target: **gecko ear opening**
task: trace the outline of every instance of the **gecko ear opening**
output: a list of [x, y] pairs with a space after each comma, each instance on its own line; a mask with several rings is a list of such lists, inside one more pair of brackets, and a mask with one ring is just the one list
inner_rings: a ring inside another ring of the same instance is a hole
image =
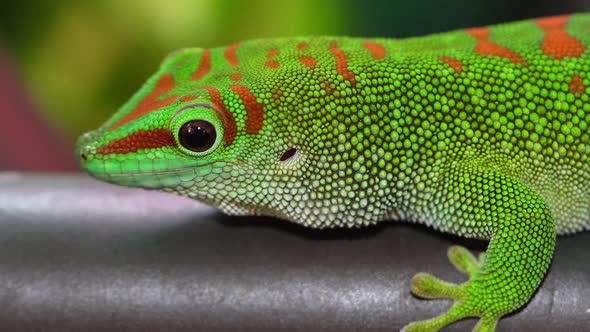
[[292, 147], [292, 148], [284, 152], [282, 156], [280, 157], [279, 161], [286, 161], [292, 158], [296, 155], [297, 151], [298, 150], [294, 147]]

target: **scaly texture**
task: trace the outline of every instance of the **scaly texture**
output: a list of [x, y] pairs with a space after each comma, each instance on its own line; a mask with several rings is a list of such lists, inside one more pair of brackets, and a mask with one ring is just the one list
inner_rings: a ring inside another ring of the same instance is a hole
[[453, 298], [456, 305], [436, 319], [408, 324], [406, 331], [432, 331], [465, 317], [480, 317], [476, 331], [493, 331], [500, 317], [525, 305], [544, 277], [552, 257], [556, 235], [589, 229], [590, 149], [589, 57], [585, 47], [590, 41], [590, 14], [546, 18], [402, 40], [319, 37], [248, 41], [217, 49], [184, 49], [169, 56], [148, 83], [101, 128], [79, 139], [80, 162], [93, 176], [114, 183], [173, 192], [205, 201], [231, 214], [272, 215], [311, 227], [360, 226], [390, 219], [403, 219], [424, 223], [445, 232], [491, 241], [485, 257], [477, 258], [457, 246], [448, 251], [451, 262], [470, 277], [468, 282], [456, 286], [421, 273], [412, 280], [412, 290], [419, 296]]

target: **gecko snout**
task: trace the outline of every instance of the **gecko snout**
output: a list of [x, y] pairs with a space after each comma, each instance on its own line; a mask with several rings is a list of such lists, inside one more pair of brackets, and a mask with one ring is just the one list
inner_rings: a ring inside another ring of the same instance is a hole
[[76, 151], [77, 158], [80, 163], [83, 164], [90, 160], [92, 155], [94, 154], [95, 149], [93, 145], [95, 135], [91, 132], [85, 134], [80, 137], [76, 143], [77, 148]]

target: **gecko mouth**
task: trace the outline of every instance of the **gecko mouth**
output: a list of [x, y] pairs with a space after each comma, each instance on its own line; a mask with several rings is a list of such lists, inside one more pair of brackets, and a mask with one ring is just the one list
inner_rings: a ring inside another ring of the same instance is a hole
[[175, 186], [182, 181], [194, 181], [199, 176], [198, 173], [211, 174], [211, 168], [205, 166], [187, 167], [163, 170], [142, 171], [124, 172], [117, 173], [113, 172], [98, 172], [88, 171], [89, 175], [99, 180], [118, 185], [133, 187], [138, 187], [150, 189], [163, 189], [166, 187]]
[[172, 174], [176, 174], [190, 170], [194, 170], [205, 166], [197, 166], [195, 167], [188, 167], [180, 168], [165, 170], [143, 171], [131, 172], [113, 173], [103, 172], [89, 172], [89, 174], [95, 177], [104, 178], [117, 178], [122, 177], [141, 176], [164, 175]]
[[115, 184], [134, 187], [155, 188], [176, 187], [179, 183], [188, 181], [193, 182], [204, 179], [212, 179], [211, 177], [223, 176], [225, 168], [226, 172], [229, 165], [232, 169], [243, 168], [242, 163], [222, 162], [217, 162], [200, 165], [193, 165], [168, 169], [154, 170], [142, 170], [122, 172], [120, 170], [108, 171], [107, 167], [103, 170], [91, 169], [88, 165], [84, 165], [86, 170], [91, 176], [100, 180]]

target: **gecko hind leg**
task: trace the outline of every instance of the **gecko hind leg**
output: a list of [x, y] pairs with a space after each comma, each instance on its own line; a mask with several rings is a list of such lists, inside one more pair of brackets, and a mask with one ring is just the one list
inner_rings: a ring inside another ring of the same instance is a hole
[[466, 160], [451, 166], [442, 172], [440, 183], [435, 184], [434, 197], [428, 211], [438, 219], [442, 230], [451, 230], [450, 225], [465, 225], [472, 237], [489, 240], [485, 255], [475, 256], [463, 247], [454, 246], [449, 249], [449, 260], [456, 268], [469, 276], [469, 280], [459, 285], [446, 282], [422, 272], [412, 279], [412, 292], [422, 297], [451, 299], [455, 302], [446, 313], [431, 319], [410, 323], [402, 331], [436, 331], [464, 318], [475, 317], [480, 318], [473, 331], [495, 331], [497, 323], [503, 316], [524, 306], [531, 298], [541, 283], [549, 267], [554, 250], [556, 233], [553, 215], [543, 198], [527, 185], [510, 176], [489, 168], [476, 160]]

